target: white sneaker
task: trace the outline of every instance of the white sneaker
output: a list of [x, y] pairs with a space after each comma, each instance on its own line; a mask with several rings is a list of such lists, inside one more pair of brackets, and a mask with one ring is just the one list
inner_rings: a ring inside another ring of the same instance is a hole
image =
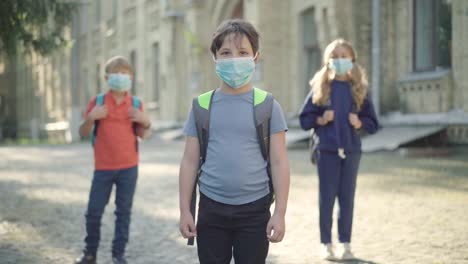
[[320, 258], [324, 260], [337, 260], [337, 258], [335, 256], [333, 247], [334, 246], [330, 243], [326, 244], [322, 244], [322, 246], [320, 252]]
[[338, 256], [339, 256], [341, 260], [354, 260], [355, 258], [354, 254], [352, 253], [350, 243], [342, 243], [340, 247]]

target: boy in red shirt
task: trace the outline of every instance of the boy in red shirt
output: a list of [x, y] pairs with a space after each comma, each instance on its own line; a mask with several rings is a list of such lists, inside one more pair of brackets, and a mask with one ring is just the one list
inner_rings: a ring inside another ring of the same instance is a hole
[[112, 244], [112, 259], [114, 264], [125, 264], [125, 247], [128, 241], [131, 211], [138, 173], [138, 146], [137, 137], [144, 139], [149, 136], [151, 124], [148, 117], [143, 111], [143, 104], [138, 98], [132, 97], [129, 93], [133, 78], [133, 68], [125, 58], [119, 56], [111, 58], [106, 64], [105, 77], [110, 90], [106, 93], [96, 96], [89, 102], [84, 121], [78, 130], [81, 137], [93, 136], [95, 167], [86, 216], [86, 229], [87, 235], [85, 239], [86, 245], [82, 256], [75, 261], [76, 264], [96, 264], [96, 256], [100, 238], [100, 228], [102, 215], [107, 204], [114, 184], [116, 185], [116, 193], [115, 197], [116, 211], [115, 232]]

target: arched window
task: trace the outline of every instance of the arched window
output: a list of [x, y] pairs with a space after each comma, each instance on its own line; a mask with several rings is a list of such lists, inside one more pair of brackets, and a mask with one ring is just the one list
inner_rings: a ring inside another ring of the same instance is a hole
[[315, 72], [319, 70], [321, 63], [321, 55], [319, 46], [318, 41], [318, 32], [316, 23], [315, 18], [315, 8], [313, 7], [308, 9], [302, 13], [302, 38], [303, 54], [304, 84], [305, 94], [308, 94], [310, 90], [309, 82], [315, 73]]

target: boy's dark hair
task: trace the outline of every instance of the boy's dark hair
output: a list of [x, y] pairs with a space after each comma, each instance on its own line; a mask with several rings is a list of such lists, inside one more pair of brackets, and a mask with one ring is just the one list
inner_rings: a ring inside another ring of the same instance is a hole
[[244, 20], [240, 19], [231, 19], [223, 22], [217, 29], [214, 33], [213, 36], [211, 45], [210, 50], [215, 57], [216, 55], [216, 51], [220, 49], [226, 37], [233, 33], [235, 40], [241, 42], [242, 36], [246, 36], [250, 43], [251, 43], [254, 54], [258, 52], [259, 46], [259, 34], [252, 24]]

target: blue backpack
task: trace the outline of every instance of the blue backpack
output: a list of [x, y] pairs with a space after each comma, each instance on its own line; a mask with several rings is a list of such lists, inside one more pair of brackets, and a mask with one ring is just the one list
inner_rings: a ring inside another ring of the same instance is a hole
[[[99, 120], [96, 120], [93, 127], [92, 132], [92, 139], [91, 137], [92, 146], [94, 147], [96, 139], [97, 133], [97, 129], [99, 124]], [[97, 106], [101, 106], [104, 105], [104, 100], [105, 94], [103, 93], [96, 95], [96, 101], [95, 105]], [[140, 109], [141, 105], [141, 102], [139, 98], [135, 96], [132, 96], [132, 107], [139, 109]], [[136, 134], [137, 123], [133, 122], [133, 130], [136, 136]], [[137, 149], [138, 151], [138, 140], [136, 143]]]

